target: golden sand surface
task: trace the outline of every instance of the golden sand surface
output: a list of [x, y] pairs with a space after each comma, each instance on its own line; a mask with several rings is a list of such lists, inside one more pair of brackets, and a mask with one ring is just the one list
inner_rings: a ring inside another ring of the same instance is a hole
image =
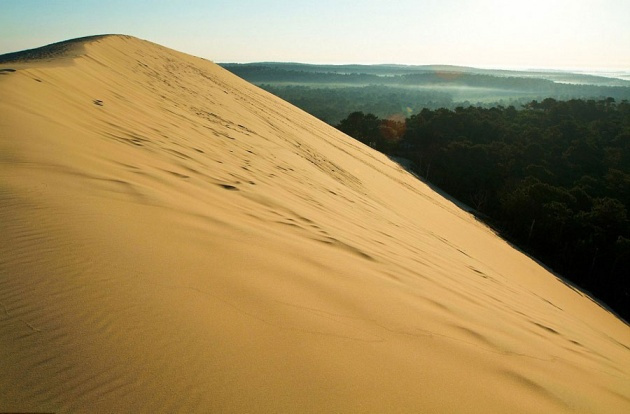
[[0, 411], [95, 412], [306, 412], [557, 413], [630, 413], [630, 327], [518, 251], [464, 211], [403, 170], [398, 164], [289, 104], [240, 79], [208, 61], [129, 36], [106, 36], [80, 40], [0, 64]]

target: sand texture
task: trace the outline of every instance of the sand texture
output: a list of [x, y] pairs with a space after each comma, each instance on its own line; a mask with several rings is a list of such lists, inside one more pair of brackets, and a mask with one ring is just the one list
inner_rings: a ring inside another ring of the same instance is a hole
[[92, 37], [2, 61], [0, 72], [0, 411], [98, 412], [297, 412], [566, 413], [630, 413], [630, 327], [517, 251], [469, 215], [403, 170], [398, 164], [279, 99], [243, 81], [210, 62], [129, 36]]

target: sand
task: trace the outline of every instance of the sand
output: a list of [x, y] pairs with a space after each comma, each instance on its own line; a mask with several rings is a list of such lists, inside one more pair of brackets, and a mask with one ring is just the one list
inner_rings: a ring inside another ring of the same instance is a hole
[[314, 412], [630, 413], [630, 329], [625, 323], [509, 245], [470, 215], [404, 171], [399, 165], [283, 101], [243, 81], [210, 62], [131, 37], [109, 36], [84, 39], [0, 64], [0, 411], [101, 412]]

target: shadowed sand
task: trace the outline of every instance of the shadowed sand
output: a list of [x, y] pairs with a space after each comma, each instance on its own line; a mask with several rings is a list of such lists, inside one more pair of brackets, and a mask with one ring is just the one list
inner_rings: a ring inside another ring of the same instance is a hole
[[108, 412], [488, 412], [630, 413], [630, 329], [621, 321], [563, 283], [391, 161], [305, 113], [207, 62], [130, 36], [91, 37], [4, 60], [0, 65], [0, 400], [0, 411]]

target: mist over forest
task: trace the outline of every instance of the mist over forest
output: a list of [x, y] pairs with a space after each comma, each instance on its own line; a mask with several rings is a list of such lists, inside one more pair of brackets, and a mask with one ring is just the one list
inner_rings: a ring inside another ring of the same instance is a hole
[[409, 116], [426, 108], [431, 109], [475, 106], [489, 108], [495, 106], [513, 106], [519, 108], [530, 101], [551, 98], [559, 100], [576, 99], [600, 99], [611, 97], [619, 101], [630, 98], [630, 81], [623, 79], [623, 74], [613, 74], [617, 77], [558, 71], [513, 71], [438, 65], [422, 66], [388, 65], [312, 65], [292, 63], [256, 63], [246, 64], [224, 63], [223, 67], [242, 78], [288, 101], [331, 125], [335, 125], [352, 112], [360, 111], [374, 114], [382, 118], [393, 116]]

